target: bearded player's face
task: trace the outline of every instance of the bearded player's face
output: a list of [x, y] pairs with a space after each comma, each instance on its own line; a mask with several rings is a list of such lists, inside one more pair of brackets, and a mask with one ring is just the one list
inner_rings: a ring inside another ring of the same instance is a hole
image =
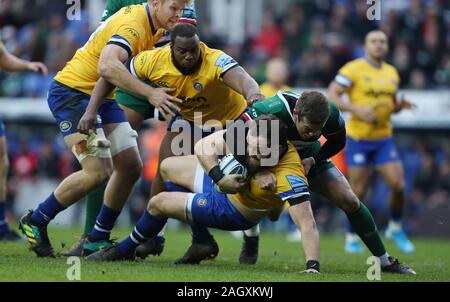
[[174, 42], [172, 46], [173, 56], [178, 65], [182, 67], [187, 70], [193, 69], [197, 64], [200, 58], [200, 43], [199, 38], [196, 34], [195, 36], [189, 38], [185, 37], [179, 37], [181, 36], [176, 37]]

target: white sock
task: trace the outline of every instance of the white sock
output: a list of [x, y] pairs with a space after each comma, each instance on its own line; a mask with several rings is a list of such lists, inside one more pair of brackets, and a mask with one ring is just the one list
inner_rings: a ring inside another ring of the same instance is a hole
[[398, 232], [402, 230], [402, 227], [401, 222], [397, 222], [393, 220], [389, 220], [388, 227], [388, 229], [392, 232]]
[[250, 229], [244, 231], [244, 234], [248, 237], [255, 237], [259, 236], [260, 232], [259, 224], [258, 224]]
[[386, 252], [385, 254], [379, 257], [380, 261], [380, 264], [382, 267], [390, 265], [392, 263], [389, 260], [389, 254]]
[[167, 224], [165, 224], [163, 228], [161, 230], [157, 235], [159, 237], [164, 237], [164, 235]]
[[352, 242], [359, 241], [359, 236], [355, 233], [353, 233], [347, 232], [345, 236], [345, 239], [346, 243]]

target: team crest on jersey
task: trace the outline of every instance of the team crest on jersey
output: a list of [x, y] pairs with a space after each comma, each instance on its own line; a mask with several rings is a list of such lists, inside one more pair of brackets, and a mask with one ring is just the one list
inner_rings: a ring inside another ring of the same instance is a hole
[[72, 127], [72, 123], [69, 121], [62, 121], [59, 125], [61, 132], [65, 132], [69, 131]]
[[200, 91], [203, 90], [203, 86], [200, 82], [196, 81], [198, 82], [195, 82], [193, 86], [196, 91]]
[[197, 205], [201, 207], [205, 206], [207, 202], [206, 199], [202, 198], [201, 198], [197, 200]]

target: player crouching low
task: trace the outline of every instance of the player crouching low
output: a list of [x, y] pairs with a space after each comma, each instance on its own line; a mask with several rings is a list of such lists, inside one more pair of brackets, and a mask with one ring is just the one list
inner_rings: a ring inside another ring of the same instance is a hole
[[[307, 272], [319, 272], [319, 237], [309, 201], [310, 195], [303, 167], [295, 147], [287, 141], [287, 129], [283, 122], [272, 116], [260, 116], [247, 128], [245, 135], [228, 135], [232, 129], [217, 132], [199, 141], [195, 146], [195, 155], [169, 158], [161, 162], [161, 174], [168, 188], [175, 192], [161, 192], [149, 201], [148, 210], [144, 212], [130, 236], [116, 245], [88, 256], [87, 260], [106, 261], [134, 259], [136, 247], [147, 239], [153, 237], [162, 229], [168, 218], [175, 218], [200, 228], [209, 227], [231, 231], [249, 229], [265, 217], [280, 213], [286, 200], [291, 206], [289, 212], [304, 236], [303, 247], [307, 265]], [[210, 238], [210, 244], [204, 244], [202, 239], [194, 236], [189, 251], [195, 249], [197, 257], [193, 264], [217, 255], [218, 250], [214, 238]], [[224, 175], [219, 165], [220, 154], [234, 154], [235, 159], [249, 171], [247, 178], [240, 174]], [[263, 190], [258, 180], [258, 172], [263, 169], [270, 171], [275, 177], [277, 181], [275, 190]]]

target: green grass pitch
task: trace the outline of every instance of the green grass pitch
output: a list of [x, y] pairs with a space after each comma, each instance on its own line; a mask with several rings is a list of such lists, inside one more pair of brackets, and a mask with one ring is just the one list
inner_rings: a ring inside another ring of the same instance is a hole
[[[241, 243], [227, 232], [214, 231], [214, 235], [220, 246], [219, 256], [215, 260], [207, 261], [195, 266], [179, 266], [172, 263], [181, 256], [189, 245], [190, 239], [189, 230], [167, 230], [166, 235], [166, 245], [163, 254], [158, 257], [149, 256], [145, 261], [105, 263], [91, 263], [81, 259], [81, 281], [225, 281], [264, 282], [337, 281], [367, 281], [366, 272], [369, 266], [365, 261], [370, 255], [368, 251], [359, 255], [351, 255], [343, 253], [343, 236], [321, 235], [321, 275], [307, 275], [299, 273], [304, 269], [304, 260], [300, 243], [290, 243], [285, 240], [285, 234], [279, 233], [263, 232], [261, 236], [259, 260], [255, 266], [239, 265], [238, 260]], [[67, 281], [66, 273], [70, 266], [65, 258], [49, 259], [37, 258], [28, 248], [28, 242], [20, 243], [0, 243], [0, 281]], [[417, 276], [407, 276], [388, 274], [381, 274], [381, 281], [403, 281], [407, 282], [422, 281], [450, 281], [450, 240], [412, 238], [418, 251], [410, 255], [401, 254], [392, 243], [388, 242], [387, 246], [389, 253], [417, 270]], [[61, 252], [74, 242], [80, 231], [79, 229], [53, 228], [49, 228], [49, 235], [56, 252]], [[113, 237], [122, 238], [128, 234], [127, 230], [114, 231]]]

